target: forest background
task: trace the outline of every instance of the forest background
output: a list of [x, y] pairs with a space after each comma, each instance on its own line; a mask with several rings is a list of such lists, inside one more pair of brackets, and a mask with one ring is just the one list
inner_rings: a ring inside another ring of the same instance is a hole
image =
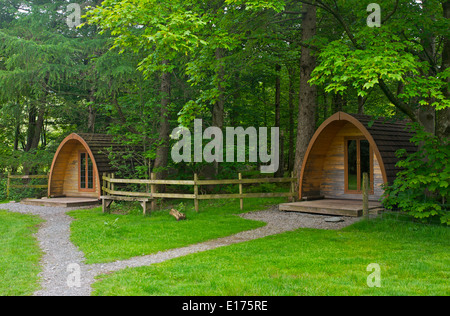
[[325, 119], [337, 111], [412, 120], [420, 130], [415, 140], [423, 149], [404, 162], [405, 172], [390, 190], [391, 204], [413, 199], [413, 205], [403, 205], [406, 209], [417, 210], [418, 202], [422, 203], [417, 216], [445, 215], [449, 196], [450, 74], [450, 1], [432, 0], [378, 0], [380, 27], [370, 27], [367, 19], [374, 11], [367, 10], [372, 1], [340, 0], [265, 0], [261, 1], [223, 0], [202, 1], [96, 0], [79, 1], [83, 24], [73, 28], [68, 21], [76, 11], [68, 10], [70, 2], [62, 0], [2, 0], [0, 6], [0, 173], [47, 173], [59, 142], [71, 132], [106, 133], [114, 135], [116, 140], [129, 148], [125, 153], [110, 152], [121, 177], [146, 178], [154, 171], [158, 178], [192, 178], [193, 173], [218, 178], [235, 177], [237, 172], [259, 170], [259, 163], [174, 163], [170, 158], [170, 131], [181, 125], [192, 129], [194, 118], [201, 118], [205, 126], [280, 127], [280, 167], [275, 176], [293, 173], [298, 178], [304, 153], [315, 130]]

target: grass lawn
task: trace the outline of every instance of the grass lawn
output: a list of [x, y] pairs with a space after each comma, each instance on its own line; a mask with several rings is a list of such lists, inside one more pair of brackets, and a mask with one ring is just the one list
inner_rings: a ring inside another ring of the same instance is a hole
[[[301, 229], [279, 235], [178, 258], [147, 267], [127, 269], [102, 277], [94, 286], [94, 295], [196, 295], [270, 295], [427, 295], [450, 295], [450, 232], [449, 228], [386, 220], [373, 220], [369, 222], [360, 222], [340, 231], [330, 231], [310, 229]], [[371, 263], [376, 263], [380, 266], [381, 287], [368, 287], [367, 280], [372, 271], [367, 272], [367, 266]]]
[[[70, 212], [69, 214], [76, 219], [72, 224], [71, 229], [72, 233], [71, 238], [74, 244], [78, 246], [84, 253], [88, 264], [115, 261], [185, 246], [234, 234], [243, 231], [257, 228], [265, 225], [265, 223], [242, 219], [232, 214], [240, 213], [238, 200], [218, 200], [214, 201], [201, 201], [200, 213], [196, 213], [193, 209], [191, 201], [187, 202], [180, 210], [187, 214], [187, 220], [178, 222], [169, 214], [170, 208], [162, 211], [153, 212], [150, 216], [143, 217], [141, 211], [136, 208], [126, 214], [103, 214], [100, 208]], [[256, 199], [245, 199], [245, 211], [262, 210], [268, 205], [280, 203], [286, 199], [265, 199], [262, 203]], [[174, 208], [180, 209], [177, 204]]]
[[30, 295], [39, 288], [38, 274], [41, 270], [39, 263], [41, 257], [41, 253], [36, 239], [32, 236], [38, 229], [39, 224], [42, 222], [39, 218], [35, 216], [12, 213], [5, 211], [0, 211], [0, 296], [17, 296]]

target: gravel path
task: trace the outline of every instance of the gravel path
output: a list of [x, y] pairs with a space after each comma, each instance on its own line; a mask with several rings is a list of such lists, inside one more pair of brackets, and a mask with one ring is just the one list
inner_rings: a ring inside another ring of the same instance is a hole
[[205, 251], [224, 246], [256, 239], [300, 228], [340, 229], [353, 223], [358, 220], [357, 218], [343, 217], [344, 222], [330, 223], [325, 221], [329, 216], [307, 214], [288, 212], [280, 212], [274, 209], [263, 211], [246, 213], [239, 215], [243, 218], [267, 222], [266, 226], [256, 229], [242, 232], [234, 235], [197, 244], [148, 255], [110, 263], [86, 265], [84, 254], [70, 242], [70, 225], [73, 219], [65, 213], [72, 209], [53, 207], [29, 206], [16, 203], [1, 204], [0, 208], [14, 212], [37, 215], [45, 220], [36, 235], [44, 254], [41, 262], [43, 269], [40, 275], [42, 289], [34, 293], [35, 296], [89, 296], [91, 292], [91, 286], [97, 275], [120, 270], [129, 267], [136, 267], [145, 266], [194, 253]]

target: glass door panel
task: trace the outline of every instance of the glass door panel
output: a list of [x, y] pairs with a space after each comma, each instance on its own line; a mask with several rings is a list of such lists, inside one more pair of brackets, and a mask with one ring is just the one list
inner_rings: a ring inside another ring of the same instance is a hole
[[372, 152], [369, 141], [365, 139], [361, 138], [357, 138], [353, 139], [346, 139], [345, 143], [346, 149], [345, 147], [346, 153], [345, 155], [346, 159], [345, 163], [346, 165], [346, 175], [345, 173], [346, 188], [345, 186], [346, 193], [361, 193], [363, 181], [362, 182], [363, 173], [367, 173], [369, 176], [369, 183], [372, 183], [372, 163], [373, 163], [371, 158]]
[[355, 140], [349, 140], [347, 143], [347, 177], [348, 181], [347, 182], [348, 186], [347, 189], [350, 190], [356, 190], [358, 189], [357, 182], [357, 148], [357, 141]]

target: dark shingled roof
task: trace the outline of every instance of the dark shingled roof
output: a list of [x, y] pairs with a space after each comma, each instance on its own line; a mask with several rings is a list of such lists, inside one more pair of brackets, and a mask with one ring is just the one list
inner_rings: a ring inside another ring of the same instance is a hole
[[395, 178], [397, 173], [400, 169], [395, 166], [399, 159], [395, 155], [396, 151], [400, 149], [405, 149], [408, 153], [413, 153], [417, 151], [418, 147], [409, 141], [414, 136], [407, 125], [410, 121], [402, 120], [404, 121], [395, 121], [392, 119], [380, 118], [376, 118], [366, 115], [349, 114], [363, 124], [373, 138], [377, 146], [383, 161], [385, 168], [388, 183], [391, 185]]
[[114, 144], [112, 135], [100, 134], [77, 133], [88, 145], [94, 157], [97, 167], [99, 174], [108, 173], [114, 172], [115, 170], [110, 164], [110, 160], [108, 156], [109, 148], [112, 148], [116, 150], [121, 148], [122, 146]]

